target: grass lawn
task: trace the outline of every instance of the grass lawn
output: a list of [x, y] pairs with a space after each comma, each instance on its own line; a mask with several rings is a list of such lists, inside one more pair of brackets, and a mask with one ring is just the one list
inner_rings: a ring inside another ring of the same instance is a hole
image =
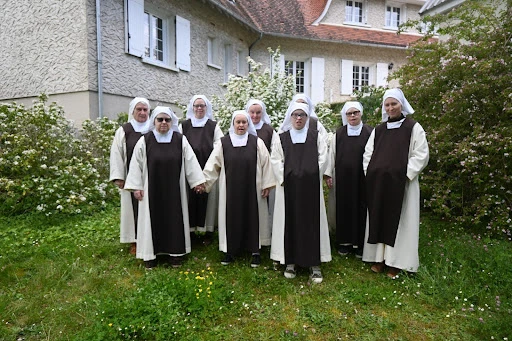
[[396, 281], [371, 272], [368, 265], [352, 256], [333, 255], [333, 261], [322, 266], [324, 283], [311, 285], [307, 270], [299, 271], [296, 279], [284, 279], [282, 267], [275, 271], [267, 248], [262, 251], [262, 265], [254, 270], [249, 266], [250, 256], [240, 257], [230, 266], [222, 266], [216, 241], [208, 247], [197, 242], [181, 268], [177, 269], [161, 264], [154, 270], [146, 271], [142, 263], [129, 254], [128, 247], [118, 242], [118, 208], [112, 208], [93, 216], [53, 219], [32, 215], [0, 219], [0, 340], [335, 340], [512, 340], [512, 246], [510, 242], [493, 240], [466, 233], [451, 224], [423, 216], [420, 243], [420, 269], [416, 275], [401, 275]]

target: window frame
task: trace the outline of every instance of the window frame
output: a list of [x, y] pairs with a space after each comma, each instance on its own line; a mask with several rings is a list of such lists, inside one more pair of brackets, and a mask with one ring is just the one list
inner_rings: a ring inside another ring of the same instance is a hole
[[[403, 4], [391, 2], [386, 2], [384, 9], [384, 28], [392, 30], [398, 30], [399, 26], [406, 21], [406, 6]], [[398, 20], [393, 20], [392, 16], [395, 9], [399, 10], [398, 16]], [[396, 26], [392, 25], [396, 22]], [[390, 11], [387, 9], [390, 8]]]
[[[299, 60], [285, 60], [285, 75], [293, 74], [295, 78], [295, 87], [297, 93], [305, 93], [306, 87], [306, 79], [305, 75], [306, 67], [306, 62]], [[297, 63], [301, 63], [302, 67], [303, 68], [297, 67]], [[302, 81], [302, 84], [299, 82]]]

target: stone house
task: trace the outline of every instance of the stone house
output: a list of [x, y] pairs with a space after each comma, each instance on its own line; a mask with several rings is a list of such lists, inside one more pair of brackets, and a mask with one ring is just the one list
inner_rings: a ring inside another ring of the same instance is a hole
[[176, 104], [186, 104], [193, 94], [220, 95], [226, 90], [223, 85], [229, 74], [243, 75], [248, 73], [247, 56], [268, 67], [271, 61], [268, 47], [281, 49], [283, 71], [295, 74], [297, 91], [306, 93], [316, 102], [340, 102], [349, 98], [354, 89], [366, 85], [387, 85], [386, 76], [404, 63], [407, 47], [421, 36], [414, 30], [397, 35], [397, 26], [406, 20], [419, 18], [418, 12], [426, 0], [259, 0], [43, 0], [37, 1], [19, 0], [4, 3], [0, 24], [0, 45], [5, 52], [0, 74], [0, 101], [15, 101], [28, 104], [42, 92], [63, 106], [68, 117], [78, 122], [102, 116], [115, 118], [119, 112], [127, 112], [129, 100], [136, 96], [148, 97], [153, 105], [169, 105], [178, 110]]

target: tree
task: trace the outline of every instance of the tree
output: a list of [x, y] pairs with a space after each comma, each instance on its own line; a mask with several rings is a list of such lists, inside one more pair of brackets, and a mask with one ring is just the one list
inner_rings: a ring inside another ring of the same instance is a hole
[[[483, 227], [491, 234], [505, 234], [511, 239], [512, 188], [510, 171], [512, 164], [510, 157], [512, 142], [512, 13], [511, 0], [493, 1], [468, 1], [448, 14], [427, 17], [423, 19], [425, 26], [429, 28], [425, 38], [410, 50], [407, 63], [391, 77], [400, 79], [404, 92], [416, 110], [415, 117], [426, 130], [429, 142], [431, 160], [422, 180], [422, 192], [425, 198], [425, 206], [444, 217], [451, 218], [468, 227]], [[445, 41], [432, 39], [433, 27], [438, 27], [438, 34], [450, 37]], [[418, 22], [409, 22], [405, 27], [418, 25]]]

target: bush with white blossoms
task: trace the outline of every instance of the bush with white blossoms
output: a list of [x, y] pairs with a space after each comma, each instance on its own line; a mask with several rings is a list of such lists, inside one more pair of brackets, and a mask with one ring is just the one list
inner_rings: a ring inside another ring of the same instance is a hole
[[116, 189], [108, 183], [109, 149], [113, 134], [119, 123], [105, 119], [94, 122], [88, 121], [84, 122], [82, 131], [77, 131], [65, 117], [62, 108], [55, 103], [46, 106], [47, 97], [43, 94], [30, 108], [14, 103], [0, 103], [0, 214], [9, 215], [30, 212], [41, 212], [47, 215], [58, 213], [78, 213], [97, 210], [116, 197]]
[[[280, 52], [279, 48], [274, 51], [270, 47], [268, 50], [271, 55], [272, 61], [271, 69], [262, 70], [262, 64], [256, 62], [249, 57], [247, 58], [252, 70], [245, 76], [236, 76], [230, 75], [227, 85], [227, 90], [223, 97], [213, 96], [212, 100], [215, 111], [215, 117], [222, 130], [226, 132], [230, 125], [230, 120], [234, 111], [245, 109], [245, 106], [249, 99], [253, 98], [258, 99], [264, 102], [266, 106], [266, 110], [271, 120], [271, 124], [276, 130], [283, 120], [289, 103], [295, 93], [295, 77], [292, 75], [287, 75], [279, 68]], [[331, 121], [332, 112], [327, 104], [318, 104], [317, 113], [322, 123], [326, 120]]]
[[483, 228], [490, 234], [503, 235], [512, 240], [512, 182], [511, 176], [512, 160], [510, 156], [512, 148], [512, 7], [503, 0], [486, 1], [468, 1], [448, 14], [425, 18], [424, 28], [438, 27], [439, 34], [449, 36], [448, 41], [442, 41], [426, 39], [409, 50], [408, 62], [393, 75], [401, 79], [405, 94], [416, 110], [414, 116], [426, 130], [430, 148], [430, 162], [422, 177], [422, 191], [426, 206], [442, 216], [459, 221], [462, 226], [473, 229]]

